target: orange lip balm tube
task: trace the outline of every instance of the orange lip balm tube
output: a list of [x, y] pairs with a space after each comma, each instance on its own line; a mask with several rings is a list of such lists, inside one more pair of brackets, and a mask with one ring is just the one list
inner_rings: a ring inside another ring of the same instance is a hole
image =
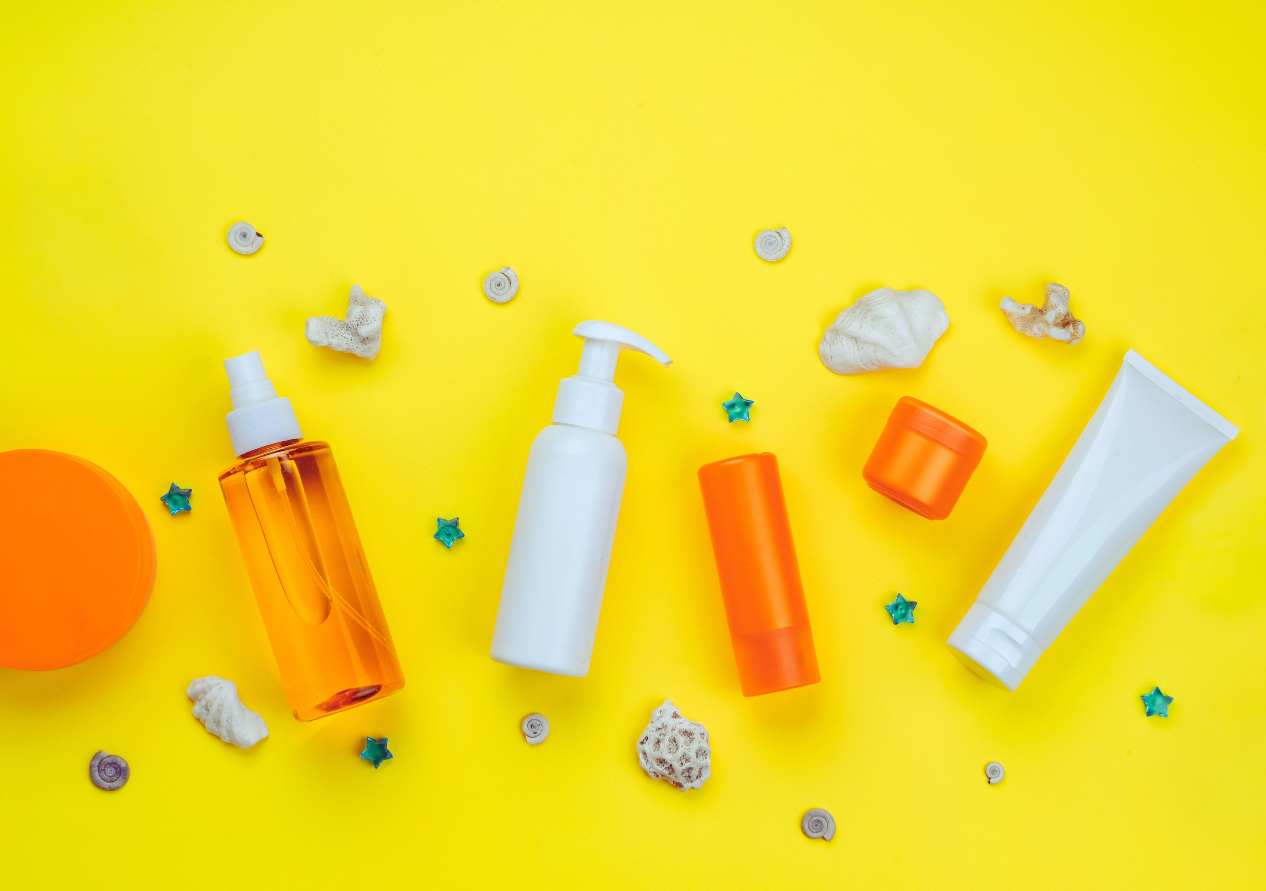
[[983, 435], [935, 407], [911, 397], [904, 397], [899, 400], [863, 469], [863, 478], [872, 489], [916, 513], [933, 520], [940, 520], [948, 517], [985, 452], [987, 441]]
[[819, 682], [820, 676], [776, 458], [769, 452], [735, 457], [702, 466], [698, 473], [743, 696], [755, 696]]

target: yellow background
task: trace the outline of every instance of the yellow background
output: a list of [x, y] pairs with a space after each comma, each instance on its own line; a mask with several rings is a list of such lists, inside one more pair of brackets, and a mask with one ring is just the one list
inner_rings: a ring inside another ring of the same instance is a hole
[[[12, 887], [1165, 888], [1259, 888], [1266, 865], [1263, 550], [1263, 243], [1266, 237], [1261, 3], [765, 3], [694, 4], [352, 3], [7, 3], [0, 32], [0, 246], [5, 334], [0, 361], [0, 447], [66, 450], [105, 467], [137, 496], [155, 532], [160, 568], [149, 606], [118, 645], [81, 665], [44, 674], [0, 670], [0, 838]], [[215, 479], [233, 460], [223, 418], [230, 405], [221, 359], [257, 348], [309, 437], [332, 442], [409, 683], [398, 696], [308, 725], [291, 718]], [[1107, 389], [1130, 346], [1243, 429], [1169, 508], [1013, 695], [970, 675], [944, 644]], [[580, 354], [570, 329], [582, 319], [614, 320], [651, 338], [676, 360], [669, 370], [632, 353], [620, 360], [628, 480], [590, 677], [559, 678], [497, 665], [487, 655], [527, 450]], [[740, 696], [695, 476], [699, 464], [756, 449], [779, 458], [824, 681], [755, 700]], [[982, 430], [990, 448], [950, 520], [930, 523], [869, 491], [859, 471], [896, 398], [909, 393]], [[953, 320], [921, 369], [837, 377], [815, 355], [822, 330], [844, 306], [878, 285], [931, 288]], [[709, 728], [715, 750], [712, 780], [686, 795], [639, 772], [633, 743], [664, 697]], [[184, 686], [206, 673], [233, 678], [272, 736], [248, 752], [221, 743], [192, 719]], [[305, 317], [343, 314], [353, 282], [389, 304], [382, 353], [373, 363], [306, 344]], [[1039, 304], [1046, 281], [1066, 284], [1089, 337], [1075, 348], [1019, 336], [996, 308], [1003, 295]], [[128, 758], [134, 777], [117, 795], [94, 790], [84, 772], [98, 747]], [[501, 307], [482, 297], [483, 276], [508, 263], [521, 275], [520, 295]], [[757, 230], [789, 226], [795, 246], [777, 265], [754, 256]], [[813, 805], [832, 810], [839, 832], [831, 844], [804, 839], [797, 821]], [[232, 254], [224, 235], [240, 219], [267, 237], [255, 256]], [[356, 756], [366, 734], [389, 736], [395, 759], [376, 771]], [[171, 482], [193, 487], [193, 513], [170, 518], [157, 500]], [[899, 591], [919, 603], [915, 624], [893, 628], [881, 606]], [[737, 389], [756, 401], [751, 424], [727, 424], [719, 404]], [[1168, 719], [1145, 719], [1139, 696], [1157, 684], [1176, 698]], [[517, 723], [539, 709], [554, 727], [544, 746], [525, 746]], [[436, 516], [459, 516], [467, 537], [449, 551], [432, 539]], [[982, 765], [1004, 762], [1006, 782], [988, 787]]]

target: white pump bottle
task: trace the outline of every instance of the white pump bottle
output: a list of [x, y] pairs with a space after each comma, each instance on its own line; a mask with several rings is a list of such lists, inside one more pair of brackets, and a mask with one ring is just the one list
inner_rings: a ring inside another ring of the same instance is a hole
[[616, 436], [624, 395], [612, 382], [620, 349], [642, 351], [666, 366], [673, 361], [650, 341], [623, 327], [600, 321], [585, 321], [572, 331], [585, 340], [577, 375], [561, 380], [550, 425], [540, 432], [531, 445], [491, 648], [491, 658], [504, 663], [577, 678], [588, 673], [627, 470], [627, 456]]

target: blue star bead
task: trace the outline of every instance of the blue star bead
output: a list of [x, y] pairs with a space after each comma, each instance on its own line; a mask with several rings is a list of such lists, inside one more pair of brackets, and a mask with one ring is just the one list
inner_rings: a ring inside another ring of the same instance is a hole
[[744, 399], [740, 393], [736, 391], [734, 398], [722, 403], [723, 408], [727, 411], [729, 423], [739, 420], [750, 422], [750, 407], [754, 404], [754, 400]]
[[1141, 696], [1146, 708], [1146, 717], [1156, 716], [1168, 717], [1168, 708], [1174, 697], [1164, 695], [1157, 685], [1152, 692]]
[[894, 602], [885, 606], [892, 619], [894, 625], [904, 622], [914, 623], [913, 610], [917, 606], [917, 602], [913, 601], [907, 601], [902, 594], [898, 593]]
[[377, 739], [366, 737], [366, 743], [365, 750], [360, 754], [361, 758], [372, 762], [376, 770], [384, 760], [390, 760], [395, 756], [387, 749], [388, 738]]
[[183, 489], [172, 483], [168, 492], [159, 499], [169, 510], [171, 515], [175, 515], [181, 511], [191, 511], [190, 498], [192, 494], [192, 489]]
[[437, 522], [438, 528], [433, 537], [437, 540], [441, 541], [447, 548], [451, 548], [452, 544], [458, 539], [465, 538], [464, 534], [459, 527], [459, 518], [456, 517], [451, 520], [447, 520], [442, 518], [437, 518]]

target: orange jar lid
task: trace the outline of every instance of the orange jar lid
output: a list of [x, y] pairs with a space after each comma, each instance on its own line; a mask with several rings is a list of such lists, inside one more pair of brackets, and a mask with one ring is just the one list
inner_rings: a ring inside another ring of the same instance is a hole
[[964, 456], [974, 465], [980, 461], [987, 447], [987, 440], [982, 434], [948, 414], [926, 403], [912, 397], [901, 397], [890, 416], [890, 420], [904, 424]]
[[128, 630], [146, 604], [155, 577], [156, 555], [150, 526], [135, 499], [113, 476], [88, 461], [66, 454], [43, 450], [0, 451], [0, 619], [0, 666], [31, 670], [55, 669], [75, 664], [108, 648]]

